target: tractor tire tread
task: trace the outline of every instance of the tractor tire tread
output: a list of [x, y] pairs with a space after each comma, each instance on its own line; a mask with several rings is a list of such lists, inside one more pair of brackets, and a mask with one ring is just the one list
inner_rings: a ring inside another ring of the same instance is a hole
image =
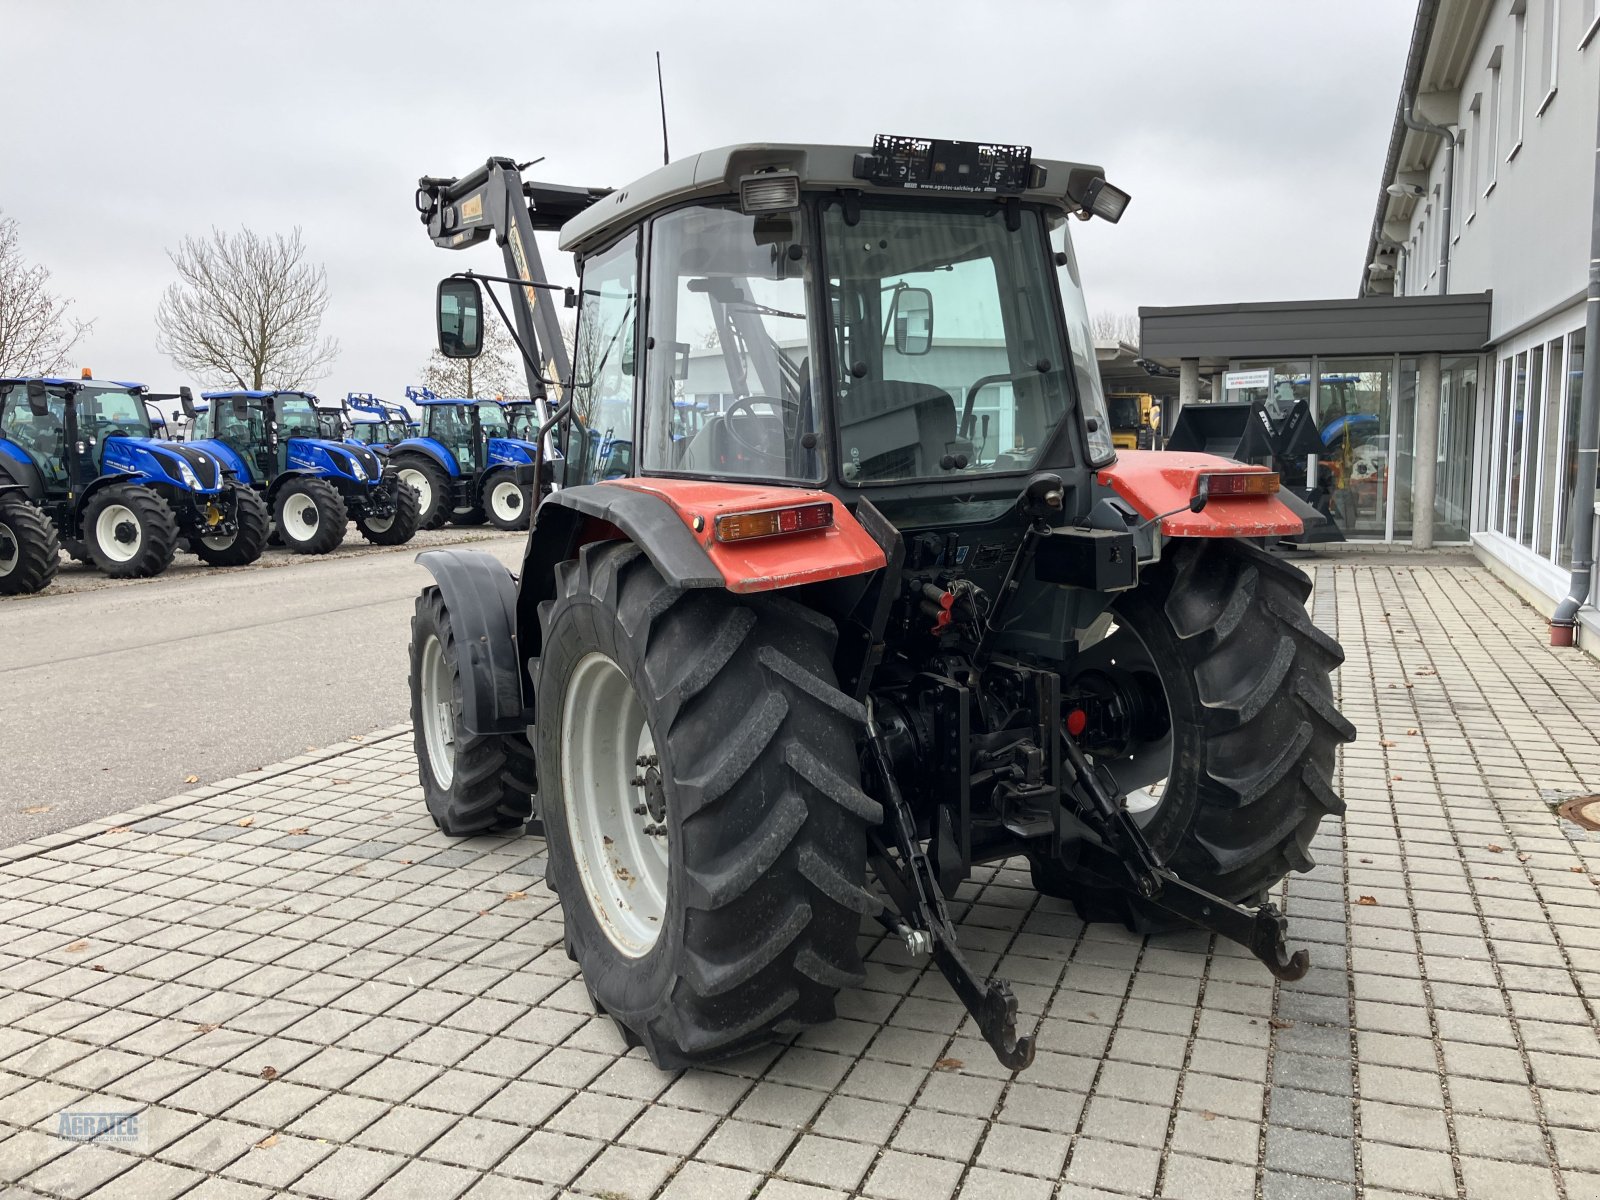
[[[86, 545], [97, 568], [110, 578], [147, 578], [161, 574], [173, 561], [179, 538], [177, 520], [171, 509], [158, 493], [136, 484], [111, 484], [96, 492], [84, 508], [83, 528], [87, 531]], [[125, 562], [115, 562], [101, 555], [92, 531], [100, 511], [114, 503], [121, 504], [138, 515], [143, 540], [138, 555]]]
[[238, 531], [231, 545], [221, 549], [213, 549], [205, 545], [202, 537], [197, 534], [187, 538], [187, 548], [203, 562], [212, 567], [231, 567], [248, 565], [258, 560], [265, 551], [272, 522], [271, 513], [263, 497], [253, 488], [242, 483], [234, 485]]
[[0, 498], [0, 523], [9, 527], [17, 545], [18, 563], [6, 576], [0, 578], [0, 594], [20, 595], [37, 593], [45, 589], [56, 577], [60, 564], [60, 543], [56, 526], [32, 503], [11, 495]]

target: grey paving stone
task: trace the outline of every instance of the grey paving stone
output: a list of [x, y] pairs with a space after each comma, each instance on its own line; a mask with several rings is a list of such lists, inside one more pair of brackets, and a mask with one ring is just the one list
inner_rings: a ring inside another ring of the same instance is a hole
[[1345, 1137], [1353, 1136], [1354, 1128], [1352, 1102], [1344, 1097], [1286, 1087], [1273, 1087], [1269, 1103], [1269, 1119], [1272, 1124]]
[[1266, 1139], [1265, 1162], [1267, 1169], [1353, 1183], [1355, 1179], [1354, 1151], [1351, 1141], [1319, 1133], [1269, 1126]]

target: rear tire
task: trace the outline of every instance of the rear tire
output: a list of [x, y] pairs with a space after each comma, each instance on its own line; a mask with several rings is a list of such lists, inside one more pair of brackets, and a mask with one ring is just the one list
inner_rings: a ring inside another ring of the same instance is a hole
[[[1170, 544], [1161, 562], [1141, 575], [1140, 585], [1115, 601], [1113, 619], [1135, 631], [1160, 675], [1173, 727], [1172, 769], [1161, 802], [1142, 829], [1157, 857], [1183, 879], [1235, 903], [1255, 903], [1291, 870], [1306, 871], [1314, 865], [1308, 847], [1324, 815], [1342, 815], [1345, 806], [1331, 784], [1336, 746], [1354, 739], [1355, 730], [1334, 706], [1330, 674], [1344, 659], [1338, 643], [1313, 625], [1304, 607], [1311, 583], [1299, 569], [1243, 541], [1187, 538]], [[1119, 919], [1143, 931], [1176, 924], [1170, 916], [1121, 892], [1093, 886], [1053, 859], [1033, 859], [1033, 883], [1044, 894], [1073, 899], [1084, 919]]]
[[286, 548], [297, 554], [316, 555], [330, 553], [342, 543], [346, 534], [349, 520], [344, 501], [335, 487], [325, 480], [316, 478], [298, 478], [290, 481], [278, 493], [274, 507], [275, 527]]
[[265, 500], [255, 489], [243, 484], [234, 484], [234, 492], [236, 533], [227, 537], [192, 536], [188, 540], [188, 549], [208, 565], [216, 567], [231, 567], [248, 565], [258, 560], [265, 549], [271, 524], [271, 517]]
[[861, 916], [882, 907], [865, 888], [867, 827], [882, 820], [881, 806], [860, 789], [857, 741], [864, 733], [864, 708], [837, 688], [831, 661], [838, 633], [828, 619], [782, 596], [738, 596], [716, 589], [678, 590], [664, 581], [637, 545], [594, 543], [557, 569], [557, 598], [540, 607], [544, 655], [538, 663], [538, 741], [549, 882], [562, 898], [568, 954], [577, 961], [594, 1002], [661, 1068], [677, 1069], [739, 1053], [771, 1038], [832, 1019], [836, 991], [864, 979], [856, 941]]
[[394, 465], [400, 481], [408, 485], [417, 493], [419, 501], [419, 529], [430, 530], [440, 528], [449, 520], [451, 507], [452, 481], [445, 469], [432, 460], [415, 454], [400, 457]]
[[364, 513], [356, 518], [355, 523], [358, 530], [367, 541], [376, 545], [400, 545], [410, 541], [418, 530], [420, 515], [420, 503], [415, 489], [402, 482], [395, 483], [394, 513], [389, 517], [381, 519], [370, 518]]
[[32, 594], [43, 590], [53, 581], [59, 568], [60, 550], [57, 531], [53, 523], [34, 505], [12, 494], [0, 497], [0, 594]]
[[497, 470], [489, 474], [483, 485], [481, 493], [481, 507], [489, 522], [498, 529], [509, 531], [520, 531], [528, 528], [531, 512], [530, 489], [518, 484], [511, 470]]
[[462, 526], [478, 526], [485, 523], [485, 513], [482, 505], [473, 505], [468, 507], [454, 509], [449, 516], [449, 523]]
[[499, 833], [520, 829], [531, 817], [535, 782], [533, 749], [525, 735], [470, 735], [461, 730], [462, 686], [456, 639], [449, 612], [438, 587], [426, 587], [416, 601], [410, 650], [411, 715], [419, 777], [429, 813], [439, 830], [451, 836]]
[[148, 488], [130, 484], [112, 484], [96, 492], [86, 506], [83, 522], [86, 545], [95, 565], [110, 578], [143, 578], [161, 574], [173, 560], [178, 540], [176, 518], [163, 499]]

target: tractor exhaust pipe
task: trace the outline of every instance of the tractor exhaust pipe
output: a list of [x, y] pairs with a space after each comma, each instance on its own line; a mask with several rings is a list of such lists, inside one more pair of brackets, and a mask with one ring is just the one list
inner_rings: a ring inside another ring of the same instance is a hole
[[1600, 440], [1600, 126], [1597, 126], [1594, 188], [1592, 199], [1591, 251], [1586, 308], [1585, 345], [1586, 359], [1580, 398], [1576, 485], [1573, 503], [1571, 582], [1568, 595], [1559, 603], [1552, 617], [1549, 644], [1553, 647], [1569, 647], [1575, 644], [1577, 613], [1587, 600], [1591, 589], [1594, 562], [1593, 541], [1596, 474], [1600, 461], [1597, 457], [1597, 444]]

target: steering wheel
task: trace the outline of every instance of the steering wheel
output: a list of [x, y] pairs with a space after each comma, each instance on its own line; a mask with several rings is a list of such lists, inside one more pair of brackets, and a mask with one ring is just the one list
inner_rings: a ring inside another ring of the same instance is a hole
[[120, 426], [110, 426], [104, 430], [101, 436], [101, 441], [118, 436], [130, 438], [136, 436]]
[[755, 414], [749, 411], [752, 405], [759, 403], [769, 404], [780, 410], [786, 427], [798, 425], [800, 413], [799, 399], [780, 398], [757, 394], [737, 398], [723, 412], [724, 428], [730, 440], [741, 449], [753, 455], [771, 457], [770, 448], [755, 445], [742, 437], [737, 431], [737, 422], [732, 420], [735, 414], [742, 412], [753, 418]]

